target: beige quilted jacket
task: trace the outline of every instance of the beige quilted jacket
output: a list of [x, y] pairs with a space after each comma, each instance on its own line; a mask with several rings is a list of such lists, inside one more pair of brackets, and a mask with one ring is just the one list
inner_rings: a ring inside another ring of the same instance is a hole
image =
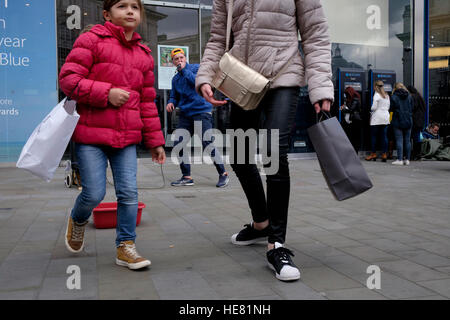
[[[331, 75], [331, 44], [328, 32], [328, 26], [320, 0], [234, 0], [231, 45], [230, 53], [248, 65], [268, 78], [274, 77], [291, 57], [296, 55], [289, 67], [272, 84], [271, 88], [308, 85], [310, 99], [313, 104], [323, 99], [335, 100]], [[214, 0], [211, 24], [210, 37], [205, 50], [196, 79], [197, 92], [203, 83], [211, 83], [213, 78], [218, 69], [218, 63], [225, 51], [227, 14], [229, 0]], [[301, 36], [304, 56], [303, 58], [298, 49], [298, 30]], [[249, 47], [245, 45], [249, 37]]]

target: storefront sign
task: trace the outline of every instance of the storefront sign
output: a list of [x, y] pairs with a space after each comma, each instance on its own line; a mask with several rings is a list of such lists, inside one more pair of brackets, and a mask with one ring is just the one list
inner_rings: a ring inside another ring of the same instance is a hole
[[158, 88], [164, 90], [172, 90], [172, 79], [176, 72], [176, 67], [172, 64], [170, 55], [171, 51], [175, 48], [182, 48], [185, 52], [186, 57], [186, 61], [189, 62], [189, 48], [185, 46], [178, 46], [158, 45]]
[[16, 162], [22, 147], [36, 126], [57, 103], [57, 75], [55, 1], [51, 0], [30, 1], [26, 0], [16, 0], [12, 1], [0, 0], [0, 118], [0, 162]]
[[378, 46], [389, 47], [389, 0], [321, 0], [329, 25], [329, 30], [332, 42], [338, 43], [373, 46]]

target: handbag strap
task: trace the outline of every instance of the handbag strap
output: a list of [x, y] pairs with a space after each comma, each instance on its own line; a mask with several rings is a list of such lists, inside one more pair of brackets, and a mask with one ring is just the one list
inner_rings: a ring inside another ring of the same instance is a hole
[[232, 20], [233, 2], [235, 1], [231, 0], [230, 0], [227, 15], [227, 21], [226, 40], [226, 52], [228, 52], [230, 48], [229, 47], [230, 43], [231, 29]]
[[[226, 40], [226, 48], [225, 52], [227, 52], [230, 50], [229, 45], [230, 47], [231, 27], [232, 21], [233, 5], [234, 1], [230, 0], [229, 3], [227, 15], [227, 19]], [[297, 51], [296, 51], [285, 64], [282, 69], [278, 72], [276, 76], [271, 78], [269, 82], [274, 82], [288, 67], [291, 63], [295, 57], [297, 53]], [[247, 37], [246, 46], [249, 46], [249, 40]]]
[[297, 53], [297, 50], [285, 64], [281, 70], [276, 74], [276, 76], [271, 78], [270, 81], [271, 82], [273, 82], [287, 69], [295, 57]]

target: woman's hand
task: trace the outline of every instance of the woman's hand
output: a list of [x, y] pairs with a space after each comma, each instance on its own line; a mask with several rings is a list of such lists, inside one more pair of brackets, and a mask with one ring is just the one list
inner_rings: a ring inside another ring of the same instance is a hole
[[127, 102], [130, 96], [129, 92], [119, 88], [111, 88], [108, 95], [108, 100], [113, 106], [118, 107], [122, 106], [123, 104]]
[[214, 106], [221, 106], [227, 104], [227, 103], [229, 101], [225, 100], [220, 101], [215, 99], [214, 98], [211, 86], [209, 84], [205, 83], [200, 87], [200, 91], [204, 99], [210, 103]]
[[166, 157], [165, 151], [163, 147], [162, 146], [158, 146], [160, 147], [152, 148], [150, 150], [152, 158], [152, 161], [156, 162], [159, 164], [161, 164], [165, 163]]
[[331, 105], [331, 101], [327, 99], [324, 99], [314, 104], [314, 106], [316, 113], [320, 113], [321, 111], [326, 112], [330, 112]]

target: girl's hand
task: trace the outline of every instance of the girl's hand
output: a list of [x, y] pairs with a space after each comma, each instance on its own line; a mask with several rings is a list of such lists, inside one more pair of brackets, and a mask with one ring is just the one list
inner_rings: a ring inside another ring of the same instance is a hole
[[160, 164], [161, 164], [165, 163], [166, 157], [165, 151], [163, 147], [162, 146], [158, 146], [160, 147], [152, 148], [150, 150], [152, 158], [152, 161], [156, 162]]
[[200, 91], [204, 99], [210, 103], [214, 106], [221, 106], [227, 104], [228, 101], [224, 100], [221, 101], [214, 99], [212, 89], [210, 85], [206, 83], [200, 87]]
[[314, 106], [316, 113], [320, 113], [320, 111], [326, 112], [330, 112], [331, 105], [331, 101], [326, 99], [324, 100], [322, 100], [314, 104]]
[[108, 95], [108, 100], [113, 106], [118, 107], [122, 106], [123, 104], [127, 102], [130, 96], [130, 93], [122, 89], [118, 88], [111, 88]]

